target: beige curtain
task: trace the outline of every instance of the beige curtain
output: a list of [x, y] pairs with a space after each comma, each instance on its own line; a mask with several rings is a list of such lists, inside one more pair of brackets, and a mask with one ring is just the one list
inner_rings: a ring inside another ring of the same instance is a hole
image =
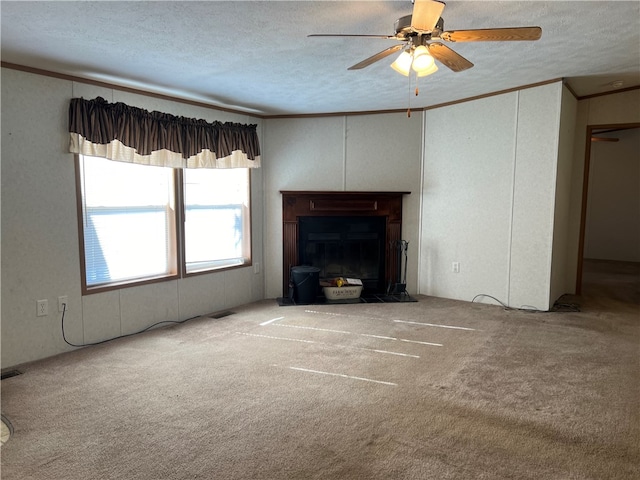
[[209, 122], [204, 120], [179, 117], [155, 111], [151, 112], [121, 103], [109, 103], [101, 97], [91, 100], [76, 98], [71, 99], [69, 113], [70, 152], [107, 158], [118, 161], [175, 168], [260, 168], [260, 150], [256, 126], [233, 123]]

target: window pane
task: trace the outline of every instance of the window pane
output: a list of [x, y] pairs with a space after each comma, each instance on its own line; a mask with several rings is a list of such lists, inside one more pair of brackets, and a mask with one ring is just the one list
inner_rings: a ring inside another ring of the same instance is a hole
[[185, 221], [185, 257], [186, 269], [188, 273], [216, 268], [242, 264], [249, 260], [249, 170], [242, 168], [238, 169], [188, 169], [184, 171]]
[[174, 250], [175, 226], [173, 169], [125, 163], [94, 157], [80, 156], [86, 277], [87, 286], [92, 286], [168, 275], [176, 272]]

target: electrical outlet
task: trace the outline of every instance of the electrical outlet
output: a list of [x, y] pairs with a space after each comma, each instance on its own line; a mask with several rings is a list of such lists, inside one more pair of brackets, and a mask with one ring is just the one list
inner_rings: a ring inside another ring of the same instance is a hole
[[48, 300], [44, 299], [45, 300], [37, 300], [37, 316], [47, 316], [48, 314]]
[[452, 272], [455, 273], [459, 273], [460, 271], [460, 263], [458, 262], [453, 262], [452, 265]]
[[61, 312], [70, 310], [69, 309], [68, 298], [65, 294], [65, 296], [59, 296], [58, 299], [58, 311]]

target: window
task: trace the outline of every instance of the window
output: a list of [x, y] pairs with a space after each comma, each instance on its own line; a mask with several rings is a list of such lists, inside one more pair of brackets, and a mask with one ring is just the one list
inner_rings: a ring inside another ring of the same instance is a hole
[[184, 173], [185, 235], [185, 272], [190, 273], [218, 267], [244, 264], [249, 252], [249, 192], [248, 169], [186, 169]]
[[79, 192], [82, 221], [82, 260], [85, 292], [91, 292], [122, 285], [170, 278], [247, 264], [250, 260], [250, 176], [248, 168], [228, 169], [195, 169], [183, 170], [118, 162], [101, 158], [78, 155]]

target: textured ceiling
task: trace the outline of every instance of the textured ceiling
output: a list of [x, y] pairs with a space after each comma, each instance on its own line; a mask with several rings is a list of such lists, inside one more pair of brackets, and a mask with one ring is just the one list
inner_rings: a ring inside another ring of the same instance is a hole
[[536, 42], [468, 43], [447, 44], [476, 65], [469, 70], [455, 73], [442, 66], [437, 73], [419, 80], [420, 94], [415, 98], [408, 79], [388, 68], [395, 54], [362, 70], [348, 71], [348, 67], [394, 44], [391, 40], [363, 38], [307, 38], [310, 33], [392, 34], [395, 19], [412, 13], [412, 1], [319, 1], [87, 2], [10, 2], [0, 2], [2, 61], [184, 98], [263, 115], [377, 111], [425, 107], [563, 77], [579, 97], [612, 90], [611, 81], [623, 80], [623, 88], [640, 84], [640, 2], [600, 1], [448, 1], [442, 15], [446, 30], [531, 26], [542, 26], [542, 38]]

